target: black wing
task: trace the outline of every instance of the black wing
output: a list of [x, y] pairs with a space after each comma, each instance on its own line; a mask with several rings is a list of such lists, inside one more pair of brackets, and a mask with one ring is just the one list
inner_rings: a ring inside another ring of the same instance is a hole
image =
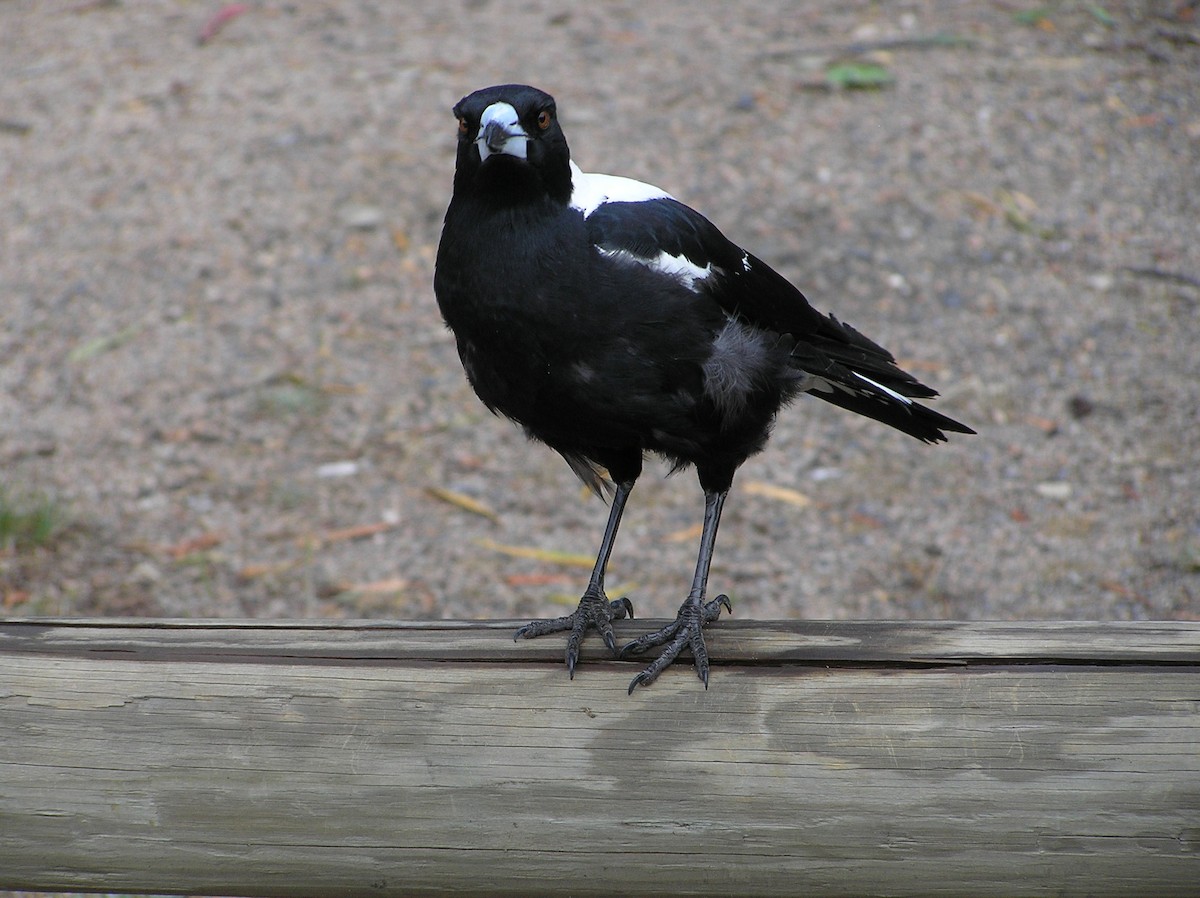
[[973, 434], [965, 425], [910, 401], [914, 398], [932, 398], [938, 393], [895, 365], [894, 355], [850, 326], [814, 309], [802, 293], [771, 267], [726, 238], [705, 216], [672, 198], [659, 197], [641, 201], [600, 203], [587, 217], [588, 237], [602, 253], [622, 254], [680, 279], [686, 286], [716, 302], [727, 314], [762, 329], [788, 336], [794, 343], [790, 364], [814, 378], [811, 394], [841, 407], [874, 418], [927, 442], [945, 439], [942, 429]]
[[608, 202], [597, 207], [587, 219], [589, 239], [604, 252], [623, 252], [652, 267], [660, 267], [662, 255], [687, 261], [698, 270], [708, 270], [708, 276], [694, 279], [693, 289], [706, 294], [728, 313], [756, 326], [792, 337], [797, 343], [795, 358], [799, 368], [823, 376], [836, 373], [836, 362], [867, 374], [897, 380], [908, 388], [891, 387], [906, 396], [925, 397], [935, 394], [894, 365], [894, 356], [850, 326], [815, 310], [799, 290], [765, 263], [730, 241], [706, 217], [674, 199], [656, 199], [642, 202]]

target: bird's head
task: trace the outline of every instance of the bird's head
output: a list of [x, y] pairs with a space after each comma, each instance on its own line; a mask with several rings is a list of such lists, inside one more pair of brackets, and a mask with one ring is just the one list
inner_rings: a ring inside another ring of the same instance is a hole
[[491, 193], [520, 195], [530, 199], [548, 196], [564, 203], [569, 201], [571, 189], [568, 146], [559, 124], [554, 99], [548, 94], [530, 86], [513, 84], [485, 88], [463, 98], [452, 109], [459, 123], [455, 187]]

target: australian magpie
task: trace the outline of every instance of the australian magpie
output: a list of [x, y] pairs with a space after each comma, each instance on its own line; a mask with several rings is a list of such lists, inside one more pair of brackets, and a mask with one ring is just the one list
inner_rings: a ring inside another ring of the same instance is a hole
[[[804, 392], [931, 443], [946, 440], [945, 431], [972, 434], [971, 428], [915, 402], [937, 393], [897, 366], [891, 353], [843, 322], [814, 310], [799, 290], [760, 259], [731, 242], [708, 219], [659, 188], [627, 178], [582, 172], [572, 161], [551, 95], [529, 86], [512, 84], [479, 89], [452, 107], [458, 123], [456, 171], [437, 256], [434, 286], [441, 313], [452, 332], [469, 381], [486, 407], [522, 425], [528, 435], [556, 450], [595, 493], [612, 490], [612, 506], [591, 577], [575, 612], [562, 618], [533, 621], [517, 631], [515, 639], [570, 630], [565, 660], [573, 678], [584, 633], [595, 628], [613, 652], [624, 657], [664, 645], [658, 657], [630, 683], [629, 691], [652, 682], [687, 646], [697, 673], [707, 687], [709, 664], [701, 629], [731, 607], [726, 595], [706, 600], [706, 586], [722, 509], [738, 466], [764, 446], [778, 409]], [[705, 497], [703, 526], [692, 586], [673, 623], [617, 649], [611, 622], [634, 614], [628, 598], [607, 599], [605, 573], [624, 508], [648, 452], [663, 457], [677, 469], [694, 466]]]

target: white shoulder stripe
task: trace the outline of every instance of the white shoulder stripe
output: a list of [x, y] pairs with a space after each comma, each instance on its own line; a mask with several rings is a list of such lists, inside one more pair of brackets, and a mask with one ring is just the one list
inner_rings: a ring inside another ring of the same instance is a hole
[[606, 202], [640, 202], [656, 199], [672, 199], [671, 195], [657, 187], [633, 179], [609, 175], [583, 172], [572, 160], [570, 164], [573, 188], [570, 203], [571, 207], [579, 209], [585, 218]]

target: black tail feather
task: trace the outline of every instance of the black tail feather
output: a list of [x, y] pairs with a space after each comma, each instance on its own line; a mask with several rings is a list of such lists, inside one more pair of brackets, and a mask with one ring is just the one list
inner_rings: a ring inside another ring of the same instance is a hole
[[837, 339], [826, 333], [791, 348], [791, 363], [795, 369], [814, 379], [808, 391], [811, 395], [850, 411], [878, 421], [927, 443], [947, 441], [946, 431], [974, 435], [974, 429], [912, 400], [935, 398], [938, 393], [898, 366], [892, 354], [847, 324], [828, 316], [827, 327]]
[[[893, 397], [887, 391], [867, 382], [861, 386], [826, 382], [822, 387], [810, 390], [811, 395], [847, 410], [871, 418], [927, 443], [947, 441], [946, 431], [965, 434], [976, 433], [970, 427], [918, 403]], [[930, 395], [936, 395], [935, 391], [930, 390]]]

